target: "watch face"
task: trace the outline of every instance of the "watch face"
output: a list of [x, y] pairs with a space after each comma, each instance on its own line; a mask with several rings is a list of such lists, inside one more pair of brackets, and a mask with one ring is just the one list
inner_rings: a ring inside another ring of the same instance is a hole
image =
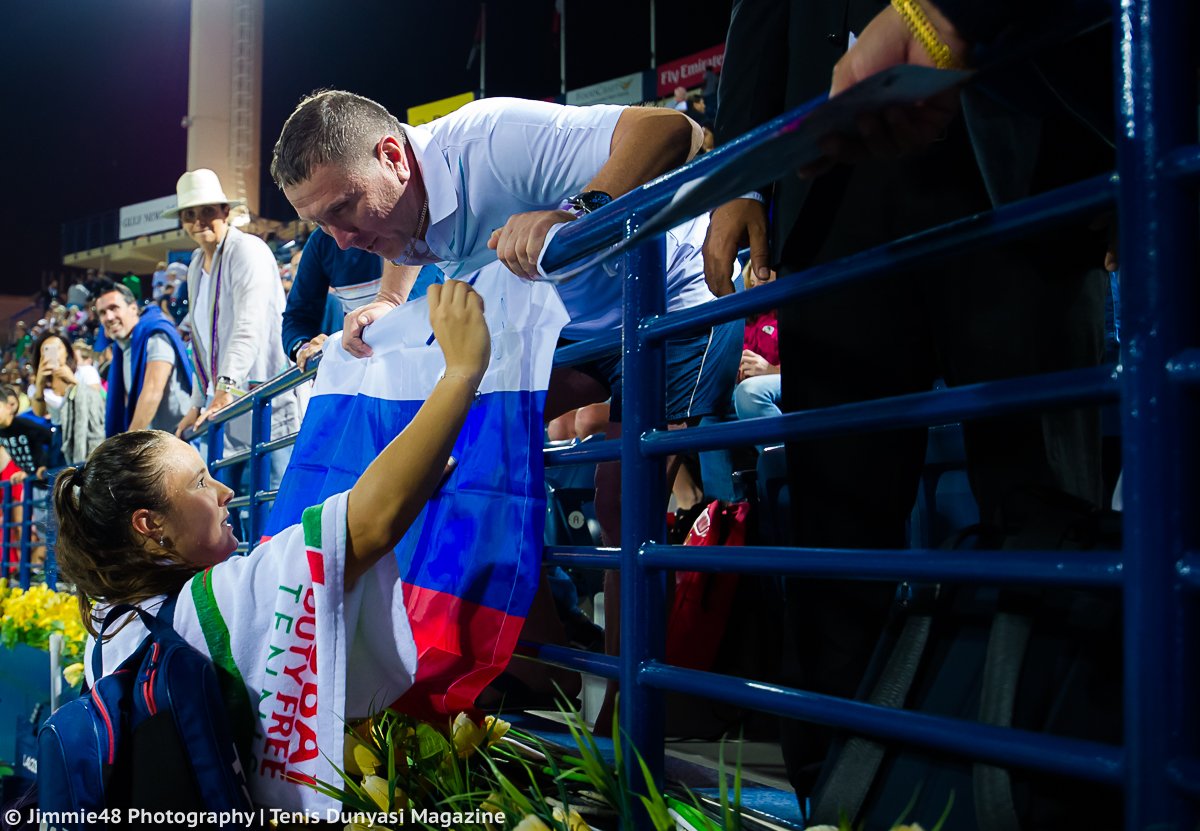
[[588, 191], [580, 194], [572, 200], [581, 208], [589, 213], [598, 209], [608, 204], [612, 201], [612, 197], [607, 193], [600, 191]]

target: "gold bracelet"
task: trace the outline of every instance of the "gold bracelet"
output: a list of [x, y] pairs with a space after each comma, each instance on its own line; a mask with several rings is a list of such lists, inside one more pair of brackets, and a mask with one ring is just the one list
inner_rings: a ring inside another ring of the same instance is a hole
[[933, 61], [937, 69], [949, 69], [958, 68], [959, 63], [949, 46], [942, 40], [936, 28], [931, 22], [917, 0], [891, 0], [891, 5], [898, 13], [907, 26], [915, 40], [920, 44]]

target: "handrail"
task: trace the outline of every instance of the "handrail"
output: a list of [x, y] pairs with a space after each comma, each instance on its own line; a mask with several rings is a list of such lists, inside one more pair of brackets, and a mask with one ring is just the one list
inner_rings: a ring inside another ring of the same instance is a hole
[[[1189, 827], [1199, 810], [1182, 800], [1200, 794], [1198, 734], [1192, 714], [1200, 683], [1191, 660], [1195, 634], [1184, 629], [1200, 578], [1190, 518], [1199, 499], [1194, 439], [1200, 359], [1195, 246], [1200, 149], [1196, 144], [1194, 68], [1180, 4], [1160, 0], [1128, 0], [1116, 10], [1114, 49], [1119, 127], [1117, 171], [967, 218], [801, 272], [763, 287], [680, 312], [664, 313], [662, 271], [638, 230], [664, 230], [656, 219], [665, 206], [687, 205], [693, 214], [714, 206], [712, 183], [719, 178], [733, 180], [743, 193], [764, 168], [749, 157], [782, 148], [813, 109], [796, 110], [564, 227], [547, 246], [542, 263], [552, 274], [617, 250], [627, 256], [623, 334], [625, 424], [621, 442], [547, 451], [547, 464], [588, 463], [611, 458], [610, 444], [621, 448], [622, 535], [620, 553], [577, 546], [549, 549], [547, 561], [562, 565], [620, 567], [622, 648], [617, 660], [585, 662], [571, 650], [543, 645], [536, 659], [620, 680], [622, 741], [637, 748], [653, 776], [662, 777], [663, 690], [682, 691], [986, 760], [1120, 785], [1125, 795], [1124, 828]], [[1119, 587], [1124, 599], [1124, 744], [1112, 747], [886, 709], [664, 664], [665, 571], [672, 568], [847, 578]], [[1075, 370], [801, 412], [746, 422], [667, 432], [662, 423], [662, 344], [669, 338], [920, 265], [935, 256], [944, 256], [1025, 234], [1115, 203], [1121, 220], [1122, 338], [1128, 349], [1121, 367]], [[661, 458], [671, 453], [925, 425], [1060, 406], [1117, 401], [1124, 427], [1124, 546], [1120, 552], [832, 551], [771, 548], [681, 548], [663, 545]], [[596, 356], [594, 345], [571, 345], [556, 363], [563, 366]]]

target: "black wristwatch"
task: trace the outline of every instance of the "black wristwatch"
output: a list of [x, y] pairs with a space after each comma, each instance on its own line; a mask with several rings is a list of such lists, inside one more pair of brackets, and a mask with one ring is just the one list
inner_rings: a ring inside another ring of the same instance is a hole
[[597, 210], [613, 201], [613, 197], [609, 193], [598, 191], [585, 191], [565, 199], [559, 209], [573, 214], [579, 217]]

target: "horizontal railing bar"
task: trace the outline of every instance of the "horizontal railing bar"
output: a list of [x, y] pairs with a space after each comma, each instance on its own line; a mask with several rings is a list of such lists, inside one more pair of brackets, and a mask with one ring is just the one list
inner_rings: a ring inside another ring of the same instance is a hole
[[594, 441], [570, 447], [554, 448], [549, 448], [544, 451], [544, 462], [546, 466], [560, 466], [564, 465], [597, 463], [619, 460], [621, 443], [618, 439], [598, 441]]
[[1115, 174], [1107, 174], [1064, 187], [1023, 201], [971, 216], [847, 257], [798, 272], [749, 292], [741, 292], [715, 301], [668, 314], [643, 323], [637, 335], [646, 343], [653, 343], [794, 302], [839, 287], [883, 276], [888, 273], [923, 265], [930, 257], [952, 255], [971, 248], [985, 237], [996, 242], [1042, 226], [1054, 219], [1064, 220], [1102, 207], [1114, 199], [1118, 180]]
[[575, 260], [599, 252], [625, 238], [626, 219], [636, 212], [642, 216], [651, 216], [669, 205], [676, 197], [683, 185], [721, 172], [734, 156], [740, 155], [769, 138], [791, 132], [806, 118], [816, 101], [785, 113], [729, 142], [623, 195], [577, 221], [568, 224], [551, 241], [543, 254], [542, 265], [547, 272], [556, 272]]
[[[232, 509], [247, 507], [250, 503], [250, 499], [249, 495], [242, 495], [230, 499], [226, 506]], [[256, 493], [256, 500], [261, 503], [268, 502], [273, 502], [276, 498], [278, 490], [263, 490]]]
[[1200, 349], [1192, 348], [1184, 351], [1168, 361], [1166, 369], [1170, 379], [1176, 383], [1193, 384], [1200, 382]]
[[724, 572], [754, 574], [784, 574], [859, 580], [876, 580], [1021, 584], [1087, 586], [1119, 586], [1122, 581], [1121, 551], [1039, 551], [1021, 550], [987, 551], [982, 550], [956, 551], [901, 549], [809, 549], [778, 547], [686, 546], [646, 544], [639, 555], [642, 565], [653, 568], [708, 572]]
[[294, 433], [265, 442], [261, 442], [257, 445], [257, 449], [260, 454], [265, 454], [294, 445], [298, 437], [299, 433]]
[[622, 340], [620, 330], [616, 332], [602, 335], [588, 340], [559, 347], [555, 352], [553, 363], [555, 367], [576, 365], [600, 358], [619, 354]]
[[602, 548], [586, 546], [548, 546], [543, 551], [543, 564], [556, 565], [567, 567], [617, 569], [620, 565], [620, 549], [614, 548]]
[[643, 435], [641, 443], [645, 455], [663, 456], [688, 450], [706, 450], [777, 442], [792, 438], [817, 438], [859, 432], [872, 432], [951, 423], [975, 417], [992, 417], [1050, 406], [1063, 407], [1111, 401], [1119, 397], [1119, 382], [1112, 367], [1096, 367], [988, 382], [773, 416], [679, 430], [655, 430]]
[[1159, 164], [1160, 170], [1170, 178], [1187, 178], [1200, 175], [1200, 146], [1194, 145], [1188, 145], [1177, 149], [1166, 155]]
[[300, 372], [299, 367], [294, 366], [252, 390], [250, 394], [243, 396], [211, 416], [199, 430], [189, 428], [184, 435], [184, 439], [189, 441], [207, 433], [210, 425], [224, 423], [251, 410], [255, 399], [270, 399], [297, 386], [301, 383], [315, 377], [320, 362], [311, 360], [304, 372]]
[[619, 675], [618, 658], [563, 646], [536, 643], [520, 641], [514, 656], [550, 665], [587, 673], [609, 679], [617, 679]]
[[251, 450], [247, 449], [224, 457], [212, 463], [209, 467], [213, 470], [218, 470], [243, 462], [247, 462], [251, 456]]
[[889, 708], [817, 694], [771, 684], [649, 662], [639, 669], [638, 682], [652, 687], [715, 699], [791, 718], [797, 718], [886, 739], [948, 752], [974, 759], [1067, 775], [1114, 785], [1122, 784], [1123, 749], [1098, 743], [976, 723], [960, 719]]

